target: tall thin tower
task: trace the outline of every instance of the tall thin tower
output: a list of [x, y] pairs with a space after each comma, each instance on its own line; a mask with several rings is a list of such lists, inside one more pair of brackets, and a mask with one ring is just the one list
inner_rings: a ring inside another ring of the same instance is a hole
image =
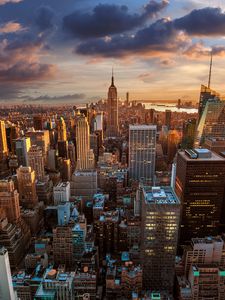
[[213, 57], [213, 53], [211, 49], [211, 51], [210, 58], [211, 56], [210, 60], [210, 64], [209, 75], [208, 83], [208, 87], [210, 90], [211, 83], [212, 69]]
[[8, 153], [8, 149], [7, 144], [6, 135], [5, 122], [0, 120], [0, 161], [5, 157], [6, 157]]
[[119, 131], [118, 122], [118, 106], [117, 89], [114, 84], [114, 74], [112, 69], [112, 73], [111, 84], [108, 91], [108, 101], [107, 105], [108, 107], [107, 112], [108, 110], [107, 129], [107, 136], [110, 137], [114, 137], [118, 136]]

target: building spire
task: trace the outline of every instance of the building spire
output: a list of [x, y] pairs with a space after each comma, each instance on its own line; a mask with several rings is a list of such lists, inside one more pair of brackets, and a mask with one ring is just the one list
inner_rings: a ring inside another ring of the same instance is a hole
[[211, 52], [210, 57], [211, 55], [210, 64], [209, 75], [208, 84], [208, 88], [210, 88], [211, 84], [211, 80], [212, 70], [213, 56], [213, 52], [211, 49]]
[[114, 86], [114, 70], [112, 66], [112, 75], [111, 82], [111, 86]]

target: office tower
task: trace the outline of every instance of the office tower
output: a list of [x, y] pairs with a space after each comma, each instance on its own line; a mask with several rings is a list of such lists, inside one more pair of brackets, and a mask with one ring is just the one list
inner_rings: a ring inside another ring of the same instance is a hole
[[68, 158], [68, 141], [58, 141], [58, 156], [64, 158]]
[[24, 166], [25, 167], [29, 166], [28, 157], [28, 152], [30, 149], [31, 145], [31, 141], [29, 137], [24, 137], [16, 139], [15, 143], [16, 153], [18, 161], [18, 165], [20, 166]]
[[9, 261], [8, 252], [5, 247], [0, 247], [0, 291], [0, 299], [5, 300], [12, 300], [16, 299], [15, 294], [13, 288], [12, 279]]
[[221, 98], [220, 97], [219, 93], [218, 93], [210, 88], [211, 87], [204, 86], [206, 85], [201, 85], [200, 97], [199, 104], [198, 112], [199, 118], [199, 122], [201, 118], [208, 100], [217, 99]]
[[75, 224], [72, 230], [73, 249], [73, 255], [75, 260], [79, 260], [82, 258], [83, 254], [85, 251], [85, 243], [86, 233], [86, 229], [85, 227], [80, 225], [79, 222], [76, 224]]
[[114, 77], [112, 73], [112, 75], [111, 84], [108, 91], [107, 110], [107, 129], [106, 133], [107, 137], [117, 137], [119, 133], [118, 118], [118, 106], [117, 89], [114, 84]]
[[69, 226], [59, 226], [53, 229], [53, 250], [54, 262], [58, 264], [64, 264], [69, 267], [72, 266], [73, 262], [73, 251], [72, 232], [72, 228]]
[[156, 187], [142, 186], [141, 199], [141, 249], [143, 269], [143, 282], [144, 288], [153, 291], [165, 291], [172, 292], [174, 279], [174, 267], [178, 237], [180, 214], [180, 202], [174, 191], [171, 187]]
[[167, 157], [168, 163], [172, 163], [175, 156], [177, 152], [179, 144], [181, 139], [179, 134], [178, 131], [174, 130], [170, 130], [168, 133], [167, 144]]
[[48, 130], [44, 130], [40, 131], [41, 130], [35, 131], [36, 130], [31, 130], [25, 133], [26, 138], [27, 137], [30, 137], [31, 143], [32, 145], [36, 145], [42, 148], [44, 159], [45, 161], [46, 159], [48, 150], [50, 149], [50, 141], [49, 132]]
[[128, 108], [129, 106], [129, 92], [127, 92], [126, 95], [126, 103], [125, 103]]
[[0, 207], [4, 209], [9, 223], [15, 223], [19, 220], [20, 216], [19, 197], [19, 195], [17, 191], [14, 186], [14, 182], [11, 180], [0, 180]]
[[65, 141], [67, 140], [66, 131], [66, 124], [63, 118], [64, 117], [60, 117], [58, 124], [58, 141]]
[[208, 149], [219, 154], [223, 152], [225, 152], [225, 138], [210, 138], [206, 139], [203, 146]]
[[90, 134], [89, 125], [87, 119], [84, 115], [80, 115], [78, 118], [76, 126], [76, 140], [77, 160], [77, 170], [89, 170], [94, 168], [94, 156], [93, 152], [90, 148]]
[[220, 222], [222, 205], [224, 200], [225, 192], [225, 159], [207, 149], [196, 149], [194, 150], [187, 150], [178, 152], [177, 161], [177, 167], [175, 189], [182, 205], [182, 210], [180, 236], [180, 245], [190, 240], [194, 237], [204, 237], [208, 235], [213, 235], [218, 233], [218, 226]]
[[8, 149], [7, 144], [6, 133], [5, 122], [1, 120], [0, 121], [0, 161], [4, 159], [8, 154]]
[[93, 198], [93, 197], [97, 192], [97, 172], [95, 171], [75, 171], [72, 176], [71, 183], [71, 195], [74, 196], [80, 196], [85, 200], [89, 200]]
[[214, 99], [212, 100], [208, 100], [205, 106], [198, 124], [197, 129], [195, 141], [195, 146], [198, 146], [204, 144], [205, 139], [210, 138], [225, 138], [225, 101], [221, 101], [218, 99]]
[[74, 171], [76, 163], [76, 155], [75, 146], [73, 142], [71, 140], [68, 145], [68, 158], [70, 159], [71, 163], [72, 170]]
[[41, 115], [36, 115], [34, 116], [33, 117], [33, 126], [35, 130], [43, 130], [43, 116]]
[[196, 125], [196, 119], [189, 119], [183, 123], [183, 129], [182, 144], [182, 148], [185, 149], [189, 149], [193, 148], [194, 144], [195, 135]]
[[169, 130], [171, 126], [171, 122], [172, 112], [170, 110], [166, 110], [165, 113], [165, 125], [166, 125]]
[[7, 141], [9, 152], [13, 152], [11, 153], [15, 154], [15, 141], [18, 137], [19, 139], [20, 133], [19, 134], [20, 130], [20, 129], [17, 125], [13, 124], [10, 123], [6, 129], [7, 135]]
[[22, 166], [17, 169], [17, 175], [18, 187], [21, 204], [28, 208], [33, 208], [38, 202], [38, 200], [36, 192], [36, 184], [35, 186], [36, 180], [35, 171], [30, 168], [32, 167], [22, 167]]
[[34, 145], [33, 144], [28, 152], [28, 163], [29, 165], [35, 172], [37, 180], [42, 181], [44, 181], [45, 175], [44, 164], [44, 160], [42, 150], [39, 146]]
[[58, 185], [53, 187], [53, 192], [54, 204], [57, 205], [61, 203], [68, 202], [69, 202], [70, 196], [70, 182], [60, 182]]
[[131, 179], [138, 180], [142, 179], [147, 180], [153, 182], [154, 180], [155, 165], [156, 151], [156, 130], [157, 130], [155, 125], [130, 125], [129, 130], [129, 174]]
[[56, 170], [56, 150], [54, 149], [50, 149], [48, 152], [47, 161], [47, 165], [49, 170], [54, 171]]

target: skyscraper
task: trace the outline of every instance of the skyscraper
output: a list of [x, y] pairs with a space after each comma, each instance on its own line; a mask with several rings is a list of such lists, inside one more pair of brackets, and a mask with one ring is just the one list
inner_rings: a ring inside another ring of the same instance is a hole
[[87, 119], [84, 115], [80, 115], [78, 118], [76, 126], [76, 140], [77, 160], [77, 169], [80, 170], [86, 170], [93, 169], [94, 167], [94, 154], [92, 150], [90, 148], [90, 132], [89, 125]]
[[28, 153], [28, 162], [30, 167], [35, 171], [36, 177], [39, 181], [43, 181], [45, 176], [44, 165], [44, 160], [41, 148], [35, 145], [32, 145]]
[[7, 156], [8, 152], [7, 141], [6, 137], [6, 133], [5, 122], [0, 120], [0, 161]]
[[153, 182], [154, 178], [155, 167], [156, 149], [156, 130], [157, 130], [155, 125], [130, 125], [129, 130], [129, 174], [131, 179], [138, 180], [142, 178], [149, 181]]
[[213, 235], [217, 234], [221, 216], [221, 211], [225, 193], [225, 159], [218, 155], [206, 149], [195, 149], [195, 150], [178, 151], [176, 179], [175, 187], [176, 193], [181, 201], [182, 207], [181, 227], [180, 238], [180, 244], [182, 244], [194, 237], [204, 237], [208, 235]]
[[165, 125], [166, 125], [169, 130], [171, 126], [171, 120], [172, 114], [171, 110], [166, 110], [165, 113]]
[[19, 198], [19, 194], [17, 191], [14, 186], [14, 182], [11, 180], [1, 180], [0, 183], [0, 207], [4, 209], [9, 223], [15, 223], [19, 220], [20, 216]]
[[180, 202], [175, 193], [171, 187], [156, 187], [142, 186], [141, 197], [141, 248], [143, 268], [143, 280], [144, 288], [153, 291], [161, 291], [165, 290], [171, 293], [173, 289], [174, 275], [174, 268], [179, 227], [180, 211]]
[[58, 124], [58, 141], [67, 141], [66, 125], [64, 120], [63, 117], [60, 117]]
[[211, 88], [204, 85], [201, 85], [200, 97], [199, 104], [198, 112], [199, 116], [199, 120], [200, 120], [204, 110], [207, 102], [211, 99], [218, 99], [220, 98], [220, 94], [217, 92], [211, 89]]
[[36, 180], [35, 171], [30, 168], [32, 167], [22, 167], [22, 166], [17, 169], [17, 176], [19, 193], [21, 204], [22, 204], [27, 208], [32, 208], [36, 205], [38, 201], [36, 191], [36, 184], [35, 186]]
[[0, 299], [5, 300], [14, 300], [16, 299], [15, 294], [13, 290], [12, 279], [9, 261], [8, 252], [5, 247], [0, 247], [0, 291]]
[[204, 109], [198, 123], [196, 134], [195, 142], [195, 146], [198, 146], [204, 144], [206, 138], [225, 138], [225, 101], [222, 101], [218, 99], [212, 99], [207, 101], [205, 105]]
[[29, 137], [24, 137], [16, 139], [15, 143], [17, 159], [18, 161], [18, 165], [21, 166], [27, 167], [29, 166], [28, 159], [28, 152], [30, 149], [31, 145], [31, 141]]
[[111, 84], [108, 91], [107, 112], [108, 116], [107, 121], [107, 130], [106, 135], [109, 137], [117, 137], [119, 132], [118, 119], [118, 106], [117, 89], [114, 84], [114, 77], [112, 72], [112, 75]]

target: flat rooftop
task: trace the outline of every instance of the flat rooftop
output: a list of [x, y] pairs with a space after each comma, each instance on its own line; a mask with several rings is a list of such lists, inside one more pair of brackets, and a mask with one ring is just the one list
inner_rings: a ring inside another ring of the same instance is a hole
[[206, 161], [210, 162], [213, 161], [217, 161], [224, 162], [225, 160], [225, 158], [222, 157], [214, 152], [207, 149], [189, 149], [187, 150], [178, 152], [181, 157], [187, 161]]
[[129, 129], [132, 130], [157, 130], [157, 126], [155, 125], [129, 125]]
[[218, 236], [219, 237], [214, 237], [208, 236], [210, 237], [200, 238], [192, 238], [192, 244], [212, 244], [216, 242], [219, 243], [217, 242], [223, 243], [223, 242], [222, 238]]
[[149, 203], [150, 204], [180, 204], [180, 202], [174, 191], [171, 187], [158, 187], [144, 186], [143, 188], [144, 198], [145, 196], [145, 201]]

